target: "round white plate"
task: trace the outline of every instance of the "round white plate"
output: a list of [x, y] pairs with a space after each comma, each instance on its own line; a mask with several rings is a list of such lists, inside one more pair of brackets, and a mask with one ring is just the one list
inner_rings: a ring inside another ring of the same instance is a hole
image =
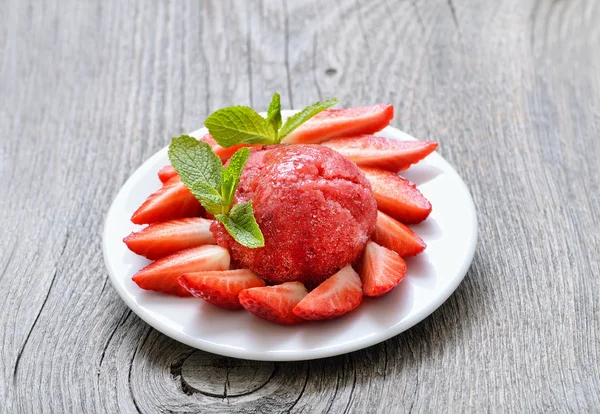
[[[448, 298], [464, 277], [473, 258], [477, 236], [476, 212], [470, 193], [456, 171], [438, 154], [434, 153], [401, 174], [416, 184], [433, 205], [433, 210], [428, 219], [412, 228], [427, 244], [426, 252], [407, 260], [407, 274], [403, 281], [390, 293], [380, 298], [366, 298], [356, 310], [336, 320], [306, 323], [294, 326], [281, 326], [262, 320], [243, 310], [233, 311], [223, 310], [200, 299], [175, 297], [140, 289], [131, 279], [134, 273], [151, 262], [128, 251], [122, 239], [131, 232], [143, 228], [130, 223], [130, 216], [146, 198], [161, 185], [156, 173], [168, 162], [166, 147], [148, 160], [132, 175], [119, 192], [106, 217], [103, 239], [104, 257], [111, 281], [120, 296], [135, 313], [153, 327], [172, 338], [193, 347], [220, 355], [254, 360], [275, 361], [305, 360], [333, 356], [361, 349], [379, 343], [408, 329], [428, 316]], [[400, 140], [414, 140], [410, 136], [392, 127], [387, 127], [377, 135]], [[199, 138], [206, 133], [206, 129], [201, 129], [190, 134]], [[284, 111], [284, 115], [290, 115], [293, 111]]]

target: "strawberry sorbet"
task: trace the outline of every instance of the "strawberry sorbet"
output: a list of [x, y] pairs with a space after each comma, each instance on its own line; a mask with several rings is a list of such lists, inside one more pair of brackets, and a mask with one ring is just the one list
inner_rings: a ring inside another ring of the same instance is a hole
[[228, 249], [235, 264], [252, 270], [265, 279], [275, 284], [291, 281], [300, 281], [314, 287], [339, 270], [358, 259], [376, 224], [377, 209], [370, 185], [362, 172], [350, 161], [335, 151], [321, 145], [283, 145], [257, 150], [252, 153], [244, 171], [236, 194], [239, 202], [253, 200], [254, 213], [265, 239], [265, 247], [256, 249], [250, 249], [239, 244], [229, 235], [220, 223], [216, 222], [210, 227], [219, 245]]

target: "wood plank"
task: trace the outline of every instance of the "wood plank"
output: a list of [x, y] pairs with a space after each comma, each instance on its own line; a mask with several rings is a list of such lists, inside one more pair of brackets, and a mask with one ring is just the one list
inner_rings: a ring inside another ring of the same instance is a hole
[[[102, 2], [51, 1], [43, 2], [5, 1], [0, 6], [0, 203], [0, 406], [4, 412], [335, 412], [553, 411], [594, 412], [600, 405], [600, 229], [600, 142], [600, 3], [590, 0], [557, 1], [351, 0], [294, 2], [285, 0], [127, 3], [113, 0]], [[235, 361], [194, 350], [155, 331], [128, 310], [108, 282], [100, 246], [104, 216], [117, 191], [131, 173], [175, 135], [196, 129], [212, 110], [235, 103], [265, 109], [273, 91], [280, 91], [284, 106], [296, 108], [337, 95], [345, 106], [390, 102], [397, 108], [393, 125], [419, 138], [440, 141], [440, 153], [458, 170], [472, 192], [479, 215], [480, 238], [474, 262], [462, 285], [440, 309], [416, 327], [379, 345], [346, 355], [310, 362], [264, 364]], [[211, 383], [203, 367], [213, 370]]]

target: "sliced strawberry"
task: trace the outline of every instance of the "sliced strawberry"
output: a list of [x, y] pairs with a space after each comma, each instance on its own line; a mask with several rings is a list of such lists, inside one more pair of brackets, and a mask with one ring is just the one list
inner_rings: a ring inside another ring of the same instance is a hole
[[426, 219], [431, 212], [432, 208], [431, 204], [421, 193], [413, 183], [398, 175], [396, 173], [375, 168], [361, 167], [371, 185], [374, 197], [380, 210], [403, 223], [408, 224], [417, 223]]
[[165, 166], [158, 172], [158, 176], [161, 182], [164, 183], [166, 182], [173, 177], [179, 175], [171, 164]]
[[206, 134], [199, 140], [206, 142], [211, 146], [214, 153], [222, 159], [220, 160], [224, 163], [239, 149], [243, 147], [258, 148], [262, 147], [262, 145], [256, 144], [239, 144], [229, 147], [223, 147], [218, 144], [210, 134]]
[[308, 293], [304, 285], [300, 282], [288, 282], [275, 286], [259, 287], [243, 290], [239, 296], [239, 301], [243, 307], [255, 315], [263, 319], [276, 323], [288, 325], [295, 324], [303, 321], [303, 319], [294, 314], [293, 309]]
[[418, 141], [401, 141], [370, 135], [359, 135], [361, 136], [346, 138], [338, 138], [326, 141], [321, 144], [335, 150], [348, 158], [359, 166], [373, 167], [380, 168], [396, 172], [407, 169], [410, 165], [416, 163], [424, 158], [431, 153], [437, 148], [438, 144], [434, 142]]
[[212, 220], [197, 217], [191, 218], [177, 219], [153, 224], [138, 232], [132, 233], [123, 240], [130, 250], [149, 259], [154, 260], [174, 253], [187, 248], [210, 244], [216, 244], [215, 240], [210, 230]]
[[414, 256], [420, 253], [426, 248], [426, 244], [418, 235], [405, 225], [395, 220], [384, 213], [378, 211], [376, 226], [371, 238], [378, 244], [394, 251], [402, 257]]
[[194, 296], [205, 300], [213, 304], [226, 309], [238, 309], [242, 307], [238, 298], [239, 293], [246, 289], [265, 286], [265, 282], [253, 272], [247, 269], [239, 269], [235, 270], [211, 271], [187, 273], [179, 277], [179, 284]]
[[145, 202], [135, 211], [130, 220], [136, 224], [150, 224], [174, 219], [199, 216], [205, 211], [200, 203], [180, 180], [179, 176], [175, 176], [170, 179], [158, 190], [149, 196]]
[[294, 314], [304, 319], [311, 320], [318, 320], [331, 319], [342, 315], [356, 308], [362, 302], [362, 290], [360, 278], [351, 266], [346, 266], [338, 272], [319, 285], [300, 301], [293, 310]]
[[369, 241], [366, 246], [360, 266], [360, 276], [362, 283], [362, 291], [365, 296], [380, 296], [385, 294], [392, 290], [404, 277], [406, 273], [406, 263], [396, 252], [379, 245], [375, 242]]
[[354, 136], [362, 134], [373, 134], [388, 126], [394, 114], [394, 110], [393, 105], [379, 104], [374, 106], [339, 109], [331, 109], [323, 111], [319, 113], [300, 126], [283, 140], [284, 143], [293, 143], [302, 144], [319, 143], [329, 139], [347, 136]]
[[132, 279], [141, 288], [147, 290], [152, 290], [182, 296], [190, 296], [190, 293], [179, 284], [178, 278], [185, 273], [207, 271], [218, 271], [228, 269], [230, 264], [230, 256], [228, 250], [221, 247], [213, 245], [205, 245], [184, 250], [166, 257], [159, 259], [137, 272]]

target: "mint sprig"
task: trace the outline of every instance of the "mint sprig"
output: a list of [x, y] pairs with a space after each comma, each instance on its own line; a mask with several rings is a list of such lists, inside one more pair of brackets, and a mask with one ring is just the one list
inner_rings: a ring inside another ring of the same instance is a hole
[[279, 144], [288, 135], [301, 125], [323, 110], [328, 109], [340, 101], [336, 98], [313, 104], [292, 116], [282, 125], [280, 95], [275, 93], [268, 108], [266, 120], [251, 108], [244, 106], [234, 106], [217, 110], [206, 119], [205, 125], [216, 142], [223, 147], [229, 147], [239, 144]]
[[251, 202], [239, 204], [232, 207], [236, 190], [238, 186], [243, 169], [250, 155], [250, 148], [240, 148], [231, 158], [227, 167], [223, 166], [218, 156], [214, 153], [209, 145], [190, 136], [184, 135], [172, 139], [168, 152], [169, 159], [172, 165], [179, 174], [182, 181], [208, 212], [214, 215], [216, 219], [222, 223], [230, 235], [241, 244], [247, 247], [256, 248], [264, 246], [264, 238], [254, 216]]

